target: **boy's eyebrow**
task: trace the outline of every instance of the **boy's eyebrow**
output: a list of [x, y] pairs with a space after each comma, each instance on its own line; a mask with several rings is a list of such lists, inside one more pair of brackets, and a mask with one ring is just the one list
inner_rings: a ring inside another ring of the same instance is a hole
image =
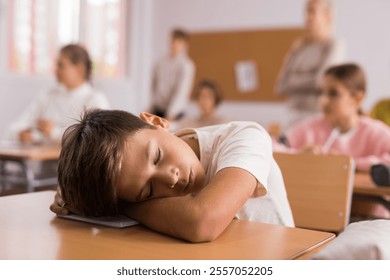
[[150, 159], [151, 152], [152, 144], [151, 146], [152, 142], [151, 144], [152, 141], [151, 140], [147, 143], [145, 151], [146, 155], [146, 157], [149, 161]]

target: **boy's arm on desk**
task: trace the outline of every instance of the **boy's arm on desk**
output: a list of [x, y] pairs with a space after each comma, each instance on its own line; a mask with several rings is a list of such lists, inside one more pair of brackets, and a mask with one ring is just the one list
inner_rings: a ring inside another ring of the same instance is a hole
[[233, 219], [238, 211], [254, 192], [257, 182], [254, 176], [245, 170], [237, 168], [225, 168], [218, 172], [209, 184], [196, 194], [190, 194], [185, 196], [153, 199], [145, 202], [137, 203], [128, 206], [125, 211], [127, 215], [154, 230], [179, 238], [192, 242], [199, 242], [212, 241], [218, 237]]

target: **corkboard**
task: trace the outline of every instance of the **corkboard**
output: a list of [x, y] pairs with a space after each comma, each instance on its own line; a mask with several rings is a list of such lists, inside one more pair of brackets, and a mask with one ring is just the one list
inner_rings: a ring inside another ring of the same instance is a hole
[[[258, 30], [223, 32], [191, 33], [189, 54], [196, 66], [196, 71], [195, 84], [199, 82], [202, 78], [209, 78], [218, 82], [223, 90], [225, 100], [234, 101], [281, 101], [285, 100], [274, 92], [275, 82], [283, 61], [284, 57], [294, 40], [303, 34], [303, 29], [268, 29], [266, 30]], [[256, 65], [258, 86], [256, 89], [247, 91], [243, 93], [239, 91], [237, 84], [235, 68], [238, 62], [251, 61]]]

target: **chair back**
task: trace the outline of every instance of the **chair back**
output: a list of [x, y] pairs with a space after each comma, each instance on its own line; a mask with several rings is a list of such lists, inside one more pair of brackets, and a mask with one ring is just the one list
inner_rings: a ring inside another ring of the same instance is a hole
[[337, 233], [343, 231], [349, 222], [355, 165], [351, 157], [343, 155], [325, 155], [303, 154], [274, 153], [274, 157], [281, 170], [286, 188], [296, 227], [333, 232]]

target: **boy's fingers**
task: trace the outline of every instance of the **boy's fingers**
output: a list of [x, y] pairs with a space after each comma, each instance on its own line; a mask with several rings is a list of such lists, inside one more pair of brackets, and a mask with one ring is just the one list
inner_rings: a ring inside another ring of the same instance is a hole
[[71, 213], [70, 212], [67, 208], [61, 208], [61, 213], [59, 214], [63, 215], [67, 215]]
[[58, 186], [57, 189], [54, 199], [54, 203], [55, 203], [61, 207], [64, 207], [65, 205], [65, 203], [63, 199], [62, 200], [62, 195], [61, 190]]
[[65, 203], [60, 195], [56, 194], [55, 196], [55, 200], [54, 203], [61, 207], [64, 207], [65, 205]]
[[50, 210], [56, 214], [64, 215], [68, 215], [70, 213], [68, 209], [64, 207], [62, 207], [55, 202], [51, 204], [49, 208], [50, 208]]
[[57, 190], [54, 199], [53, 203], [49, 207], [51, 211], [55, 213], [55, 214], [66, 215], [70, 214], [70, 210], [65, 207], [66, 204], [62, 198], [61, 190], [59, 186], [58, 185]]

